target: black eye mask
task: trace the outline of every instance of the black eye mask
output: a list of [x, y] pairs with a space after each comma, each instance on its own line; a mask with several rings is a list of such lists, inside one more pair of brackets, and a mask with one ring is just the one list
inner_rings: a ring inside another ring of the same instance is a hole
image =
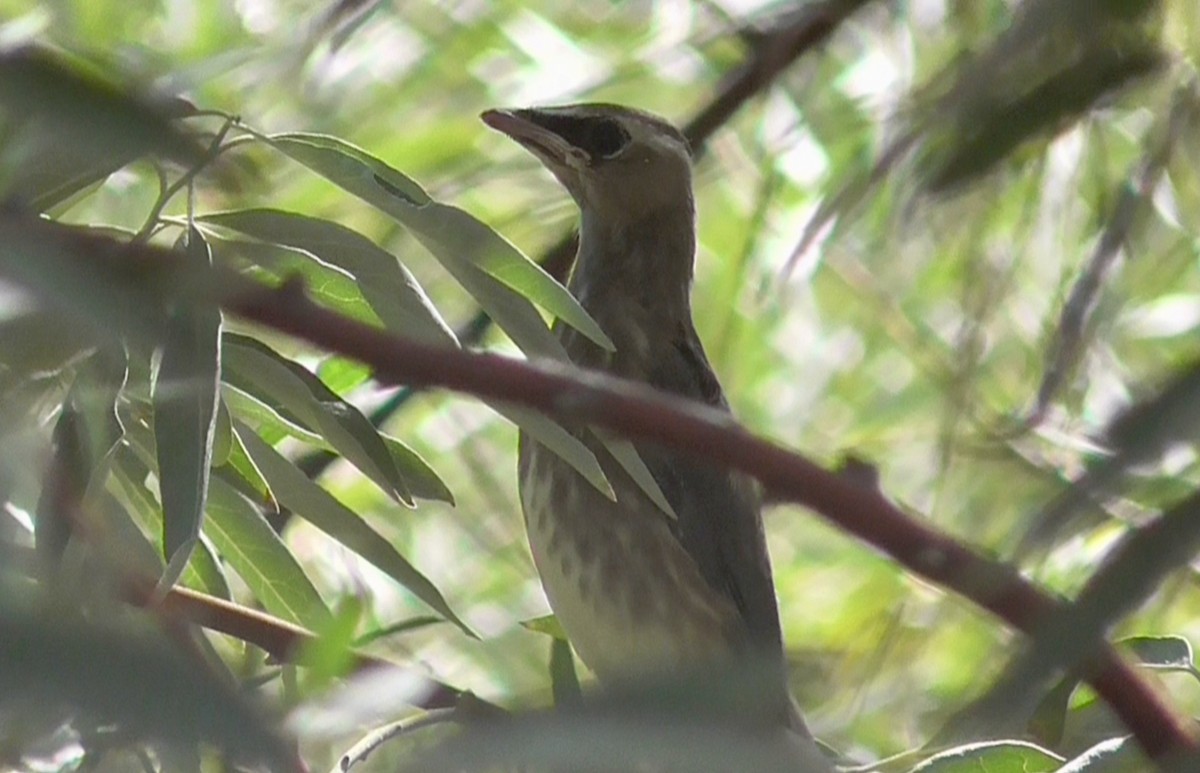
[[587, 153], [593, 162], [611, 159], [617, 155], [628, 145], [630, 137], [627, 131], [616, 121], [611, 119], [591, 117], [586, 118], [538, 113], [526, 113], [523, 117], [556, 134], [575, 147]]

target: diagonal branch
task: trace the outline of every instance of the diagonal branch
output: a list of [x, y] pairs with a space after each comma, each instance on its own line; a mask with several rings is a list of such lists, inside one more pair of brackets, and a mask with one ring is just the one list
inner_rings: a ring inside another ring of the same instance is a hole
[[[73, 292], [78, 283], [46, 280], [43, 271], [55, 278], [85, 276], [136, 308], [109, 312], [113, 322], [132, 324], [131, 334], [149, 335], [143, 317], [153, 317], [155, 305], [166, 303], [207, 304], [219, 300], [225, 311], [372, 366], [379, 381], [422, 388], [439, 387], [536, 409], [558, 417], [600, 426], [632, 439], [650, 442], [755, 476], [777, 498], [809, 506], [839, 528], [876, 547], [922, 577], [962, 595], [1019, 630], [1031, 635], [1068, 610], [1067, 605], [1035, 587], [1012, 567], [984, 555], [898, 509], [873, 488], [861, 486], [771, 442], [757, 438], [726, 415], [700, 404], [659, 393], [647, 386], [558, 364], [533, 364], [496, 355], [446, 349], [397, 337], [316, 305], [294, 281], [274, 290], [229, 270], [191, 266], [172, 251], [117, 242], [82, 230], [14, 214], [0, 216], [0, 242], [16, 245], [12, 252], [0, 251], [0, 276], [32, 292], [43, 303], [83, 322], [90, 317]], [[1162, 761], [1200, 752], [1194, 733], [1106, 642], [1100, 641], [1085, 662], [1085, 677], [1127, 726], [1150, 757]], [[39, 260], [36, 266], [23, 259], [35, 243]]]
[[[295, 285], [274, 291], [254, 288], [246, 279], [223, 278], [227, 311], [372, 366], [379, 381], [421, 387], [439, 387], [532, 407], [556, 416], [604, 427], [632, 439], [648, 441], [747, 473], [762, 482], [775, 498], [807, 505], [841, 528], [889, 555], [917, 574], [958, 593], [1029, 635], [1063, 612], [1067, 606], [1028, 583], [1013, 567], [989, 558], [899, 510], [875, 490], [852, 483], [779, 446], [756, 437], [724, 415], [703, 406], [663, 394], [642, 385], [558, 365], [532, 364], [495, 355], [446, 350], [400, 339], [316, 306]], [[1099, 642], [1088, 660], [1088, 680], [1128, 726], [1150, 757], [1158, 758], [1198, 749], [1192, 733], [1107, 642]]]

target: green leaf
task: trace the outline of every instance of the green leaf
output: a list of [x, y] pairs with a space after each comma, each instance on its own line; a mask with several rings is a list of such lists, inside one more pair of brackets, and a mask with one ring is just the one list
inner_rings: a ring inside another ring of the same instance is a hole
[[156, 344], [168, 319], [163, 301], [163, 290], [187, 280], [175, 272], [176, 267], [142, 262], [131, 269], [129, 264], [114, 265], [105, 253], [124, 248], [123, 242], [107, 236], [98, 236], [85, 229], [70, 227], [9, 212], [0, 213], [0, 275], [31, 292], [42, 306], [63, 320], [80, 325], [95, 333], [100, 341], [114, 341], [120, 336], [129, 336]]
[[106, 473], [106, 461], [126, 432], [115, 410], [127, 377], [127, 360], [122, 349], [114, 347], [98, 350], [77, 369], [71, 388], [62, 404], [52, 434], [53, 461], [37, 504], [35, 524], [35, 541], [38, 553], [52, 565], [57, 563], [75, 528], [78, 514], [73, 511], [80, 506], [87, 506], [86, 498], [90, 490], [102, 484]]
[[452, 610], [436, 587], [360, 517], [311, 480], [290, 462], [243, 424], [235, 421], [235, 431], [241, 439], [250, 455], [276, 492], [281, 505], [312, 524], [397, 581], [422, 601], [474, 638], [473, 633]]
[[912, 769], [911, 773], [1047, 773], [1058, 770], [1064, 761], [1062, 757], [1030, 743], [1014, 740], [1004, 740], [969, 744], [944, 751], [929, 758]]
[[254, 504], [217, 475], [212, 479], [208, 507], [208, 517], [205, 530], [219, 552], [243, 580], [268, 612], [311, 630], [326, 625], [330, 618], [330, 612], [300, 565]]
[[1155, 767], [1141, 751], [1130, 736], [1107, 739], [1094, 745], [1058, 769], [1055, 773], [1140, 773]]
[[549, 670], [555, 706], [567, 706], [578, 702], [583, 697], [575, 667], [575, 663], [570, 644], [565, 639], [553, 638], [550, 644]]
[[298, 418], [308, 428], [318, 431], [330, 445], [384, 490], [389, 495], [411, 506], [413, 501], [407, 485], [377, 431], [357, 409], [337, 396], [306, 368], [283, 357], [265, 344], [246, 336], [226, 333], [223, 357], [228, 382], [256, 396], [266, 395], [275, 400]]
[[355, 647], [364, 647], [378, 640], [392, 636], [417, 630], [433, 625], [446, 622], [444, 618], [426, 615], [406, 619], [375, 629], [369, 630], [357, 638], [353, 643]]
[[337, 356], [331, 356], [322, 360], [316, 371], [317, 376], [333, 391], [340, 395], [344, 395], [370, 380], [372, 373], [371, 368], [357, 361]]
[[355, 633], [363, 616], [363, 602], [356, 596], [347, 596], [342, 599], [331, 616], [318, 626], [311, 627], [315, 637], [302, 642], [297, 662], [307, 669], [304, 689], [307, 694], [314, 694], [328, 687], [334, 680], [347, 675], [353, 668], [357, 655], [353, 649]]
[[[405, 226], [483, 306], [522, 349], [526, 349], [509, 325], [515, 315], [495, 302], [503, 294], [481, 277], [490, 278], [537, 304], [606, 350], [614, 351], [612, 342], [572, 295], [561, 285], [504, 238], [465, 211], [432, 200], [417, 183], [372, 155], [339, 139], [323, 135], [294, 133], [277, 135], [267, 138], [273, 146], [351, 193], [383, 211]], [[536, 348], [528, 354], [545, 354], [532, 336], [526, 343]]]
[[87, 452], [84, 418], [68, 401], [62, 407], [51, 436], [52, 450], [51, 468], [45, 479], [38, 501], [34, 524], [35, 547], [41, 560], [49, 566], [57, 565], [66, 549], [74, 528], [74, 520], [93, 472], [93, 464]]
[[72, 320], [38, 310], [32, 310], [24, 314], [0, 321], [0, 367], [23, 378], [56, 374], [90, 354], [101, 339], [97, 334]]
[[[161, 581], [169, 586], [178, 578], [199, 535], [203, 521], [217, 417], [218, 389], [220, 377], [221, 312], [215, 307], [193, 306], [179, 309], [168, 321], [152, 393], [155, 440], [164, 528], [163, 545], [168, 567]], [[188, 231], [185, 252], [189, 260], [204, 266], [211, 265], [211, 254], [200, 233], [193, 228]]]
[[1193, 650], [1189, 641], [1181, 636], [1137, 636], [1120, 640], [1117, 645], [1131, 650], [1141, 665], [1151, 669], [1186, 673], [1200, 678], [1200, 672], [1195, 667]]
[[[232, 417], [227, 410], [224, 395], [226, 391], [237, 391], [223, 385], [222, 390], [221, 408], [223, 413], [229, 417], [229, 451], [221, 466], [229, 467], [230, 473], [235, 475], [247, 489], [255, 493], [257, 505], [278, 512], [278, 503], [265, 478], [249, 456], [236, 432], [232, 428]], [[246, 401], [253, 401], [252, 397], [246, 396]], [[263, 406], [264, 411], [270, 410]]]
[[657, 507], [673, 519], [678, 519], [677, 515], [663, 494], [660, 488], [634, 446], [630, 441], [603, 432], [598, 429], [593, 429], [611, 455]]
[[556, 616], [552, 614], [542, 616], [522, 621], [521, 625], [528, 630], [544, 634], [552, 638], [568, 642], [568, 638]]
[[[615, 346], [568, 291], [502, 237], [464, 211], [433, 201], [416, 182], [364, 151], [338, 139], [316, 134], [283, 134], [268, 138], [269, 142], [289, 156], [395, 218], [409, 229], [486, 311], [527, 356], [567, 361], [565, 352], [526, 298], [535, 302], [610, 352]], [[600, 491], [612, 499], [612, 489], [590, 451], [551, 421], [533, 411], [522, 411], [516, 423], [569, 463]], [[671, 517], [674, 513], [631, 445], [604, 441], [607, 448], [651, 499]], [[492, 406], [505, 416], [516, 416], [511, 408]]]
[[223, 238], [216, 229], [201, 223], [207, 233], [212, 235], [214, 254], [220, 263], [239, 265], [248, 262], [252, 267], [247, 273], [269, 285], [277, 285], [288, 279], [299, 278], [303, 281], [306, 293], [316, 302], [358, 321], [377, 327], [383, 323], [362, 294], [358, 281], [347, 272], [308, 253], [279, 245], [254, 241]]
[[[108, 493], [115, 498], [125, 518], [132, 522], [151, 549], [155, 560], [153, 570], [160, 573], [164, 567], [162, 543], [163, 528], [161, 507], [147, 484], [149, 469], [146, 463], [154, 460], [152, 447], [153, 441], [148, 432], [133, 427], [127, 435], [128, 444], [118, 448], [113, 458], [113, 468], [107, 477]], [[184, 585], [223, 598], [230, 598], [230, 592], [222, 569], [205, 540], [201, 538], [178, 580]]]
[[322, 436], [303, 426], [297, 418], [291, 415], [277, 402], [266, 396], [251, 395], [232, 385], [226, 380], [221, 387], [222, 400], [229, 406], [232, 416], [254, 424], [259, 434], [272, 444], [286, 437], [291, 437], [324, 450], [332, 450], [331, 446]]
[[211, 466], [215, 468], [226, 465], [233, 450], [232, 425], [232, 420], [227, 407], [220, 396], [220, 383], [216, 391], [217, 411], [214, 426]]
[[454, 506], [455, 500], [453, 494], [433, 468], [416, 452], [394, 437], [384, 434], [380, 434], [397, 467], [404, 477], [414, 497], [429, 500], [440, 501]]
[[532, 438], [560, 457], [610, 500], [615, 500], [615, 494], [596, 457], [586, 445], [556, 422], [533, 410], [509, 404], [490, 402], [490, 406], [522, 429]]
[[427, 343], [456, 345], [456, 338], [411, 274], [395, 257], [364, 236], [337, 223], [300, 214], [272, 209], [249, 209], [207, 215], [199, 219], [203, 222], [233, 230], [261, 241], [287, 246], [310, 254], [347, 272], [357, 280], [358, 288], [387, 328], [395, 333]]

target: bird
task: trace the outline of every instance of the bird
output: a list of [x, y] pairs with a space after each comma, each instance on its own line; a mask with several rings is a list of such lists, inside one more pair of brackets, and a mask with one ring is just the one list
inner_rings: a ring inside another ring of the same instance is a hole
[[[697, 674], [713, 666], [759, 659], [773, 670], [767, 710], [781, 726], [811, 743], [811, 736], [786, 687], [785, 660], [778, 606], [761, 514], [761, 494], [753, 479], [646, 442], [635, 446], [674, 514], [656, 505], [585, 427], [567, 427], [595, 453], [616, 497], [610, 500], [557, 455], [522, 432], [518, 441], [518, 486], [531, 552], [549, 604], [578, 655], [602, 683], [629, 683], [652, 676]], [[608, 351], [557, 320], [553, 330], [574, 365], [633, 380], [728, 413], [729, 405], [696, 331], [690, 302], [697, 240], [690, 143], [674, 125], [651, 113], [617, 104], [588, 103], [548, 107], [486, 110], [480, 117], [487, 126], [509, 137], [536, 157], [566, 190], [580, 210], [579, 245], [567, 288], [616, 345]], [[830, 770], [819, 751], [802, 770]]]

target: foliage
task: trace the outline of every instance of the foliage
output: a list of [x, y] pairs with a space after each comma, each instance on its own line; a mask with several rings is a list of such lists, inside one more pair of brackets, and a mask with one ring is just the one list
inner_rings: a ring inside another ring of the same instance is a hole
[[[537, 259], [569, 235], [575, 213], [553, 181], [475, 119], [488, 106], [595, 100], [633, 103], [685, 123], [732, 83], [746, 84], [741, 110], [696, 144], [700, 237], [694, 304], [698, 329], [740, 419], [751, 430], [834, 466], [847, 456], [868, 460], [886, 498], [1080, 605], [1026, 641], [798, 507], [775, 505], [767, 519], [795, 692], [817, 734], [849, 762], [889, 771], [1124, 771], [1148, 764], [1075, 668], [1099, 635], [1131, 636], [1124, 650], [1183, 714], [1198, 705], [1192, 650], [1200, 608], [1188, 562], [1197, 547], [1195, 426], [1200, 228], [1200, 11], [1191, 3], [1058, 1], [781, 4], [333, 3], [322, 9], [289, 0], [132, 4], [101, 0], [0, 1], [0, 395], [0, 498], [0, 747], [10, 765], [70, 768], [112, 760], [198, 770], [216, 750], [238, 763], [296, 766], [282, 738], [294, 736], [310, 769], [347, 755], [365, 766], [605, 763], [612, 748], [644, 749], [689, 768], [726, 758], [779, 762], [772, 752], [674, 719], [652, 726], [606, 704], [553, 714], [590, 691], [544, 602], [525, 545], [515, 487], [515, 424], [554, 449], [602, 491], [608, 484], [593, 454], [549, 418], [529, 408], [426, 389], [382, 387], [362, 363], [217, 310], [214, 268], [307, 298], [352, 320], [427, 344], [562, 361], [551, 316], [607, 347], [606, 335]], [[1173, 547], [1122, 562], [1122, 546], [1158, 524]], [[824, 46], [796, 42], [807, 18], [841, 7]], [[518, 716], [457, 737], [444, 720], [491, 716], [497, 705]], [[765, 80], [740, 76], [783, 52], [800, 60]], [[629, 470], [645, 470], [626, 442], [605, 439]]]

